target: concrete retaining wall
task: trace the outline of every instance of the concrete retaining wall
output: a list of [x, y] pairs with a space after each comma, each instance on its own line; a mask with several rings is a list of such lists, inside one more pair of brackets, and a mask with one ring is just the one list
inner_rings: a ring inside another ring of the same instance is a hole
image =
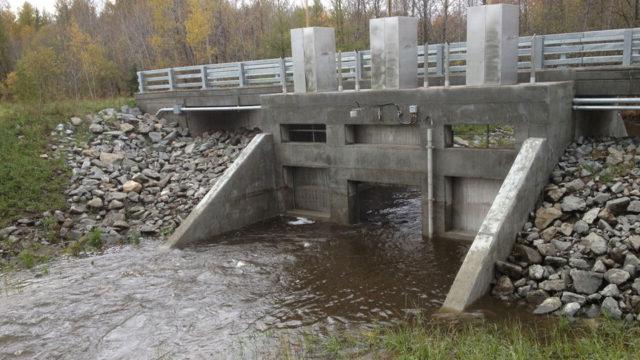
[[259, 134], [253, 139], [221, 177], [169, 239], [167, 245], [171, 247], [182, 247], [191, 243], [207, 240], [216, 235], [243, 227], [274, 216], [278, 214], [276, 203], [274, 184], [274, 161], [273, 138], [271, 134]]
[[494, 261], [506, 258], [512, 249], [518, 231], [522, 229], [528, 214], [534, 207], [539, 195], [546, 184], [548, 175], [555, 162], [546, 139], [538, 138], [528, 138], [523, 144], [472, 244], [449, 292], [442, 309], [447, 311], [462, 311], [476, 300], [487, 292], [494, 275]]

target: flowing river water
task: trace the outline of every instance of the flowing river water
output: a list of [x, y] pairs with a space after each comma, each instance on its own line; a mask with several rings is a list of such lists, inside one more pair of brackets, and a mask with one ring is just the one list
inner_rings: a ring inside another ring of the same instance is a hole
[[163, 250], [158, 242], [143, 242], [142, 246], [113, 248], [100, 255], [83, 258], [62, 258], [48, 263], [48, 270], [24, 271], [0, 275], [0, 359], [176, 359], [275, 358], [289, 340], [305, 334], [329, 334], [336, 331], [365, 328], [381, 323], [393, 323], [418, 313], [432, 313], [441, 305], [470, 243], [441, 239], [428, 240], [421, 237], [419, 192], [391, 187], [376, 187], [362, 192], [363, 224], [351, 226], [341, 226], [325, 223], [291, 225], [283, 218], [267, 221], [215, 239], [210, 243], [182, 250]]

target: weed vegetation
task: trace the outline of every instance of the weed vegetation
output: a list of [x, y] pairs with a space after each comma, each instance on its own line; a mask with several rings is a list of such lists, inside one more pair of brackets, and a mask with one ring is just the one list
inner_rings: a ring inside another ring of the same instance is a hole
[[[65, 164], [65, 152], [57, 157], [53, 156], [53, 146], [57, 145], [57, 134], [52, 135], [58, 124], [68, 122], [71, 117], [76, 116], [83, 118], [87, 115], [111, 107], [117, 108], [125, 104], [134, 105], [132, 99], [122, 98], [114, 99], [52, 102], [42, 105], [19, 103], [0, 103], [0, 229], [13, 224], [18, 219], [36, 216], [46, 211], [62, 210], [67, 207], [65, 191], [69, 183], [70, 171]], [[5, 249], [4, 258], [0, 258], [0, 271], [22, 268], [32, 268], [47, 261], [61, 251], [59, 231], [60, 225], [55, 218], [50, 216], [40, 218], [39, 230], [46, 242], [24, 240], [13, 244], [10, 239], [0, 239], [0, 249]], [[101, 234], [92, 232], [88, 238], [71, 244], [67, 252], [73, 254], [79, 254], [87, 248], [98, 249], [102, 247]], [[88, 130], [88, 120], [75, 129], [74, 138], [78, 144], [91, 140], [91, 136]]]
[[542, 318], [534, 322], [504, 321], [496, 322], [482, 321], [461, 323], [440, 321], [423, 323], [409, 323], [394, 327], [380, 327], [364, 333], [328, 337], [318, 344], [306, 342], [308, 346], [315, 346], [315, 352], [321, 357], [341, 359], [360, 358], [389, 359], [510, 359], [521, 360], [574, 359], [640, 359], [640, 325], [616, 320], [601, 319], [583, 320], [571, 322], [564, 318]]
[[[66, 207], [64, 191], [68, 183], [69, 175], [63, 157], [56, 159], [50, 156], [41, 156], [50, 153], [49, 145], [56, 143], [51, 135], [57, 124], [68, 121], [71, 116], [81, 116], [110, 107], [117, 107], [132, 102], [128, 99], [118, 98], [105, 100], [63, 101], [43, 104], [4, 103], [0, 105], [0, 228], [6, 226], [17, 219], [53, 209], [61, 209]], [[88, 133], [85, 128], [80, 128], [76, 131], [81, 138], [88, 139]]]

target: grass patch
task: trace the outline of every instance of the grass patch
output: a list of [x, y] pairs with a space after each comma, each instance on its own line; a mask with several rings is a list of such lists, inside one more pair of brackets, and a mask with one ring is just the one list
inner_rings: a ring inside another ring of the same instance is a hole
[[95, 249], [101, 249], [103, 244], [102, 241], [102, 232], [100, 228], [96, 227], [95, 226], [87, 235], [87, 244], [91, 247]]
[[326, 340], [320, 355], [335, 358], [349, 358], [358, 357], [392, 359], [541, 359], [640, 359], [640, 325], [611, 320], [585, 321], [571, 323], [563, 319], [549, 319], [551, 320], [524, 324], [517, 321], [507, 321], [498, 323], [478, 322], [461, 324], [448, 322], [406, 324], [401, 326], [376, 329], [362, 334], [355, 340], [350, 336], [343, 338], [332, 337]]
[[141, 238], [141, 234], [137, 231], [130, 231], [127, 237], [127, 243], [130, 244], [137, 246], [140, 244]]
[[[0, 107], [0, 227], [4, 227], [19, 218], [53, 209], [62, 209], [66, 207], [64, 191], [68, 183], [69, 175], [63, 158], [55, 159], [50, 156], [46, 159], [40, 158], [41, 154], [48, 153], [48, 145], [56, 141], [49, 136], [57, 124], [67, 122], [71, 116], [83, 116], [89, 113], [93, 113], [108, 107], [119, 107], [125, 104], [132, 104], [131, 99], [115, 99], [88, 101], [66, 101], [49, 103], [44, 105], [18, 104], [3, 103]], [[85, 138], [89, 139], [85, 128], [80, 127], [77, 131]]]

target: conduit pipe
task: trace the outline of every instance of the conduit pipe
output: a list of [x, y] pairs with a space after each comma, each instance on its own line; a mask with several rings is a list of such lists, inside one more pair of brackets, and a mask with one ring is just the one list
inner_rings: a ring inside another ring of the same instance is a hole
[[261, 105], [248, 105], [244, 106], [221, 106], [199, 107], [184, 107], [178, 106], [161, 108], [155, 113], [156, 117], [165, 112], [172, 112], [177, 115], [183, 112], [204, 112], [213, 111], [211, 112], [220, 111], [240, 111], [257, 110], [261, 109]]
[[433, 205], [434, 201], [433, 196], [433, 150], [432, 133], [432, 129], [430, 126], [427, 130], [427, 178], [428, 184], [427, 188], [428, 224], [428, 237], [433, 239], [433, 221], [434, 217], [433, 212]]

